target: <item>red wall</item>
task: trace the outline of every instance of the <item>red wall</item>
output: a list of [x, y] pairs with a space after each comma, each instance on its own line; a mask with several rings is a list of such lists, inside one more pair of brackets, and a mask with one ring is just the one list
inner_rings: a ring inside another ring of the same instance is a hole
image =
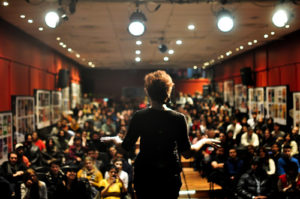
[[299, 38], [300, 30], [287, 36], [262, 47], [258, 48], [239, 56], [235, 57], [216, 66], [215, 65], [214, 71], [215, 69], [214, 79], [217, 83], [226, 80], [233, 79], [236, 84], [241, 83], [240, 69], [244, 67], [251, 67], [253, 72], [254, 72], [253, 77], [255, 81], [255, 86], [260, 87], [282, 85], [289, 85], [291, 92], [300, 91], [300, 81], [296, 78], [300, 76], [300, 36]]
[[210, 81], [209, 79], [201, 78], [199, 79], [181, 80], [179, 80], [175, 81], [175, 87], [176, 91], [181, 91], [181, 92], [193, 95], [196, 91], [199, 91], [201, 94], [203, 91], [203, 85], [207, 85], [211, 82]]
[[67, 58], [51, 49], [42, 43], [35, 39], [13, 26], [4, 21], [0, 20], [0, 92], [0, 111], [7, 111], [11, 110], [11, 95], [33, 95], [35, 89], [57, 90], [57, 75], [60, 69], [70, 69], [70, 78], [72, 82], [80, 82], [79, 65]]

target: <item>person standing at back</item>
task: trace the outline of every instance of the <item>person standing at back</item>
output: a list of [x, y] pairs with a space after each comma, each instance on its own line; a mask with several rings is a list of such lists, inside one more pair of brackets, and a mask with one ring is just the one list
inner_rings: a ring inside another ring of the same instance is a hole
[[140, 136], [140, 151], [134, 163], [134, 188], [139, 199], [165, 198], [172, 199], [178, 198], [181, 182], [180, 174], [182, 170], [180, 162], [180, 156], [182, 154], [186, 158], [192, 157], [193, 151], [199, 151], [204, 144], [214, 144], [217, 142], [212, 139], [203, 139], [191, 146], [188, 137], [188, 130], [186, 120], [184, 115], [168, 108], [166, 104], [170, 97], [172, 89], [174, 84], [171, 77], [164, 71], [160, 70], [150, 73], [145, 76], [145, 91], [150, 99], [150, 107], [139, 111], [134, 114], [129, 125], [127, 134], [122, 144], [123, 148], [128, 151], [134, 146]]

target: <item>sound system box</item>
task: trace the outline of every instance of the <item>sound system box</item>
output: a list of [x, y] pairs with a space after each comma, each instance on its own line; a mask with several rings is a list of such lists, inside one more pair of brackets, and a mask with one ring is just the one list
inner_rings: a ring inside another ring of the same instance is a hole
[[64, 88], [69, 86], [69, 70], [65, 69], [61, 69], [58, 74], [58, 87], [60, 88]]
[[241, 68], [240, 71], [242, 82], [243, 85], [253, 85], [254, 83], [253, 79], [252, 78], [252, 74], [251, 67], [243, 67], [245, 68]]

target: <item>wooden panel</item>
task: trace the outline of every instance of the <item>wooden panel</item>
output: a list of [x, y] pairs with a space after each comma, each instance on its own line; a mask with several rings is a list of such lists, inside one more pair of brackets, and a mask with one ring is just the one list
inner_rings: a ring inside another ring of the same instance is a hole
[[30, 95], [29, 75], [29, 67], [22, 65], [14, 63], [12, 63], [11, 68], [11, 94], [14, 95]]
[[8, 62], [4, 60], [0, 60], [0, 77], [1, 81], [0, 86], [0, 111], [6, 111], [11, 110], [10, 97], [10, 90], [9, 85], [10, 87], [9, 80], [9, 62]]

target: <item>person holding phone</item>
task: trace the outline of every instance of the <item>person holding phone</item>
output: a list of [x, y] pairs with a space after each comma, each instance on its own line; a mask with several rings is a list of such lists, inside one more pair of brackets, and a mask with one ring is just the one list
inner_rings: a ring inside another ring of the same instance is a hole
[[140, 151], [134, 163], [134, 186], [138, 199], [163, 198], [173, 199], [178, 198], [181, 182], [180, 174], [182, 170], [180, 160], [181, 153], [186, 158], [192, 157], [193, 152], [199, 151], [205, 144], [215, 145], [218, 141], [206, 138], [202, 139], [191, 146], [188, 136], [188, 129], [186, 119], [184, 115], [169, 108], [166, 105], [170, 98], [172, 89], [174, 85], [171, 77], [164, 71], [159, 70], [154, 72], [150, 73], [145, 76], [145, 92], [150, 100], [150, 107], [136, 112], [133, 116], [128, 127], [128, 132], [122, 144], [122, 148], [128, 151], [135, 147], [136, 142], [140, 137]]
[[114, 199], [121, 199], [122, 195], [122, 194], [126, 193], [126, 189], [123, 183], [118, 174], [118, 169], [115, 165], [111, 165], [108, 170], [108, 175], [110, 176], [106, 179], [104, 179], [100, 182], [101, 198], [106, 198], [110, 197]]

